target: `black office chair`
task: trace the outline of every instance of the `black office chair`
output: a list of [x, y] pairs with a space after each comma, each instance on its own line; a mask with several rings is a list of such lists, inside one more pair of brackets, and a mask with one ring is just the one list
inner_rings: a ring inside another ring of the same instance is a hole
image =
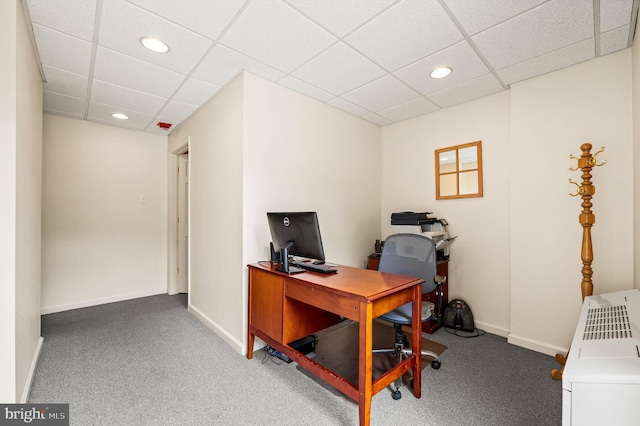
[[[422, 294], [431, 292], [443, 284], [447, 277], [437, 275], [436, 268], [436, 252], [435, 243], [430, 238], [417, 234], [400, 233], [389, 236], [385, 241], [378, 269], [382, 272], [387, 272], [423, 278], [425, 282], [422, 286]], [[373, 354], [388, 353], [394, 354], [398, 363], [412, 353], [409, 348], [409, 342], [402, 330], [402, 325], [412, 325], [412, 303], [410, 302], [379, 317], [381, 319], [393, 323], [395, 331], [395, 347], [391, 349], [374, 349]], [[430, 302], [422, 302], [421, 322], [433, 319], [440, 321], [439, 315], [434, 312], [434, 304]], [[431, 363], [432, 368], [436, 369], [440, 368], [440, 359], [436, 353], [429, 351], [422, 351], [422, 355], [430, 356], [435, 359]], [[402, 384], [402, 376], [395, 381], [395, 390], [392, 395], [396, 400], [401, 398], [400, 388]], [[436, 313], [441, 311], [441, 289], [438, 293]], [[413, 379], [410, 384], [413, 388]]]

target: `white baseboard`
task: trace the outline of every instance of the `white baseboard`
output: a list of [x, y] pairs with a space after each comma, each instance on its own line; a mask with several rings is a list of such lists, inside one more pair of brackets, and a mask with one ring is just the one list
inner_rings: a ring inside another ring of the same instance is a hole
[[193, 305], [189, 304], [188, 310], [197, 318], [201, 321], [209, 328], [217, 334], [237, 351], [242, 355], [243, 349], [242, 343], [228, 333], [215, 322], [206, 315], [201, 311], [194, 307]]
[[496, 335], [507, 338], [507, 342], [511, 344], [551, 356], [554, 356], [559, 353], [566, 354], [569, 349], [550, 345], [548, 343], [536, 341], [513, 334], [507, 329], [478, 321], [476, 321], [475, 324], [477, 328]]
[[512, 344], [541, 353], [552, 356], [554, 356], [559, 353], [564, 354], [568, 353], [568, 348], [559, 347], [543, 342], [533, 340], [519, 336], [517, 336], [511, 333], [507, 338], [507, 341]]
[[41, 352], [44, 340], [44, 339], [41, 335], [38, 340], [35, 351], [33, 355], [32, 359], [26, 380], [22, 395], [19, 402], [23, 404], [27, 403], [32, 385], [35, 372]]
[[49, 307], [41, 307], [41, 313], [42, 315], [76, 309], [116, 302], [150, 296], [167, 293], [167, 288], [166, 286], [135, 293], [120, 294], [112, 296], [96, 299], [86, 300], [69, 304]]
[[497, 335], [506, 338], [509, 334], [509, 330], [502, 327], [500, 327], [490, 324], [479, 321], [474, 321], [476, 328], [480, 329], [488, 333]]

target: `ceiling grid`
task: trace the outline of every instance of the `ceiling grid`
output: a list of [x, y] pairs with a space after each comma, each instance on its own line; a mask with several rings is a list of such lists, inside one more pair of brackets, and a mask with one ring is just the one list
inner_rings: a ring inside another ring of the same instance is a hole
[[[44, 111], [48, 113], [159, 134], [170, 133], [243, 70], [252, 73], [382, 126], [503, 91], [517, 82], [630, 47], [633, 40], [639, 0], [485, 0], [476, 3], [463, 0], [327, 0], [320, 2], [304, 0], [43, 0], [22, 0], [31, 24], [44, 81]], [[153, 53], [143, 47], [139, 40], [147, 35], [159, 38], [169, 46], [169, 53]], [[448, 77], [435, 80], [428, 74], [439, 65], [454, 69]], [[173, 125], [167, 131], [155, 126], [159, 121]], [[114, 119], [111, 113], [126, 113], [128, 120]]]

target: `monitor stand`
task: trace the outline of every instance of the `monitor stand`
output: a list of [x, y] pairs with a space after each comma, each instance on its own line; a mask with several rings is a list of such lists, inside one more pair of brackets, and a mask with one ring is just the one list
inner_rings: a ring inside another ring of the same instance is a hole
[[282, 266], [277, 268], [277, 271], [284, 272], [290, 275], [306, 272], [306, 269], [301, 268], [287, 265], [289, 267], [285, 267], [283, 268]]
[[282, 272], [289, 274], [296, 274], [301, 273], [307, 271], [305, 269], [292, 266], [290, 266], [288, 261], [289, 257], [289, 248], [295, 244], [293, 242], [289, 242], [286, 247], [282, 248], [280, 254], [280, 265], [276, 270]]

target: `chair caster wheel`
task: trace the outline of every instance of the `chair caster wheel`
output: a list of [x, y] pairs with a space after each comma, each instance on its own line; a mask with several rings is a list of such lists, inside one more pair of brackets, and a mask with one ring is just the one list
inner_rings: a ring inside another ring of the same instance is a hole
[[398, 400], [401, 399], [401, 392], [398, 390], [397, 390], [393, 392], [392, 397], [394, 400]]
[[431, 367], [434, 369], [439, 369], [441, 365], [440, 361], [436, 360], [435, 360], [431, 362]]

